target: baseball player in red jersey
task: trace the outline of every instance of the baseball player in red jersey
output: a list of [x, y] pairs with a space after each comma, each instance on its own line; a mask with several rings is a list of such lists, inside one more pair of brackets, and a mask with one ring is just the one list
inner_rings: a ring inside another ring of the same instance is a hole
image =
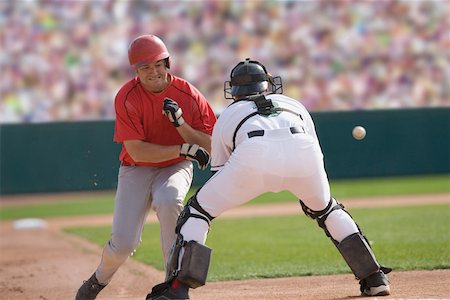
[[167, 269], [166, 281], [154, 287], [146, 300], [181, 299], [189, 299], [188, 289], [205, 285], [209, 266], [211, 250], [205, 244], [211, 221], [227, 210], [247, 202], [265, 192], [277, 192], [288, 190], [299, 198], [302, 209], [306, 215], [316, 220], [335, 245], [355, 275], [360, 281], [360, 291], [365, 296], [381, 296], [391, 294], [386, 274], [391, 269], [380, 266], [365, 237], [350, 215], [339, 202], [332, 197], [323, 161], [323, 156], [312, 118], [306, 109], [300, 102], [281, 94], [282, 86], [281, 77], [272, 77], [261, 63], [247, 59], [238, 64], [231, 72], [231, 80], [225, 83], [226, 98], [230, 94], [234, 102], [223, 111], [215, 125], [212, 137], [212, 147], [211, 170], [215, 173], [188, 202], [179, 217], [176, 229], [177, 237]]
[[76, 300], [95, 299], [97, 295], [110, 281], [117, 270], [134, 251], [141, 240], [142, 231], [149, 209], [154, 209], [160, 224], [160, 236], [163, 255], [166, 263], [175, 237], [175, 227], [179, 214], [183, 207], [183, 201], [191, 185], [193, 176], [193, 160], [201, 170], [206, 168], [210, 161], [211, 135], [216, 119], [215, 115], [204, 96], [192, 85], [185, 80], [168, 73], [170, 66], [170, 58], [167, 48], [159, 38], [153, 35], [144, 35], [137, 38], [130, 44], [128, 53], [130, 64], [137, 72], [137, 76], [124, 84], [116, 95], [115, 104], [116, 114], [114, 140], [122, 145], [120, 156], [121, 165], [119, 171], [111, 238], [104, 248], [101, 261], [95, 272], [79, 289], [76, 296]]

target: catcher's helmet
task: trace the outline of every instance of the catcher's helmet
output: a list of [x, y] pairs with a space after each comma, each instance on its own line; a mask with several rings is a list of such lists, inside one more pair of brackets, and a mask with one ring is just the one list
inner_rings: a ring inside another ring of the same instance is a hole
[[244, 96], [258, 94], [265, 92], [277, 93], [280, 89], [282, 93], [282, 85], [280, 77], [272, 77], [267, 71], [264, 65], [257, 61], [251, 60], [247, 57], [245, 60], [238, 63], [232, 70], [230, 76], [230, 81], [225, 81], [224, 86], [224, 90], [225, 98], [232, 99], [236, 96]]
[[142, 35], [133, 40], [130, 44], [128, 50], [129, 63], [133, 68], [137, 68], [145, 64], [155, 62], [160, 60], [165, 59], [167, 68], [170, 68], [169, 53], [165, 45], [159, 37], [152, 35]]

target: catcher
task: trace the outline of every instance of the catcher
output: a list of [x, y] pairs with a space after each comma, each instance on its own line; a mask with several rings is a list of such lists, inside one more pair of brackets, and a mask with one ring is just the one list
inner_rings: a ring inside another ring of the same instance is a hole
[[179, 217], [176, 229], [177, 239], [173, 246], [167, 268], [166, 281], [154, 287], [146, 300], [177, 299], [189, 299], [189, 288], [196, 288], [205, 284], [210, 261], [211, 250], [205, 244], [211, 221], [227, 210], [247, 202], [265, 192], [276, 192], [288, 190], [299, 198], [302, 209], [306, 215], [316, 220], [318, 224], [335, 245], [355, 276], [359, 281], [361, 294], [367, 296], [383, 296], [391, 294], [387, 276], [391, 269], [380, 266], [366, 238], [343, 205], [331, 196], [329, 184], [323, 161], [323, 156], [312, 118], [304, 106], [297, 101], [282, 94], [282, 83], [280, 77], [272, 77], [261, 63], [248, 59], [238, 63], [231, 72], [231, 80], [225, 82], [225, 97], [235, 100], [219, 117], [212, 134], [212, 150], [211, 169], [214, 173], [208, 182], [189, 200]]

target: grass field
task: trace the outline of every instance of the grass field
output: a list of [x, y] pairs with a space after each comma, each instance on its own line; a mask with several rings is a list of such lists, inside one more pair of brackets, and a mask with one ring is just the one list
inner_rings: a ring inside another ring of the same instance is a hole
[[[350, 272], [335, 247], [315, 222], [300, 214], [291, 216], [251, 217], [236, 219], [217, 219], [213, 222], [207, 243], [213, 250], [212, 261], [208, 278], [212, 281], [252, 278], [344, 273]], [[398, 270], [429, 269], [450, 269], [450, 202], [446, 204], [384, 208], [355, 208], [350, 211], [369, 239], [379, 260], [382, 264]], [[331, 182], [332, 191], [335, 197], [349, 199], [359, 197], [445, 193], [450, 193], [450, 175], [373, 179]], [[113, 213], [113, 193], [104, 197], [79, 200], [65, 200], [60, 202], [1, 207], [0, 214], [2, 220], [32, 217], [50, 217]], [[162, 270], [163, 269], [159, 238], [159, 225], [154, 223], [145, 225], [143, 240], [133, 257], [138, 260]], [[101, 246], [109, 239], [111, 227], [109, 226], [66, 228], [66, 232], [79, 235]], [[297, 201], [290, 193], [268, 193], [251, 201], [248, 205], [290, 201]]]
[[[348, 268], [335, 247], [315, 222], [299, 214], [294, 216], [246, 218], [238, 219], [218, 219], [213, 222], [206, 244], [213, 249], [212, 262], [208, 278], [212, 281], [250, 278], [349, 273]], [[369, 239], [381, 263], [397, 270], [430, 269], [443, 269], [450, 268], [450, 240], [448, 232], [450, 225], [450, 205], [423, 206], [386, 208], [354, 209], [350, 211]], [[143, 242], [133, 257], [138, 260], [163, 270], [161, 251], [159, 247], [159, 224], [146, 224], [144, 231]], [[100, 245], [109, 239], [110, 226], [104, 227], [83, 227], [66, 229], [68, 232], [80, 235]]]
[[[334, 197], [338, 199], [362, 197], [427, 194], [440, 193], [450, 193], [450, 173], [445, 175], [425, 176], [415, 176], [388, 178], [380, 178], [349, 180], [335, 180], [330, 182], [331, 190]], [[84, 215], [109, 214], [113, 212], [114, 206], [114, 192], [109, 193], [111, 194], [80, 199], [75, 198], [58, 202], [30, 204], [17, 206], [0, 207], [0, 220], [9, 220], [21, 218], [41, 218]], [[297, 201], [293, 195], [287, 192], [275, 193], [267, 193], [250, 201], [247, 205], [293, 201]], [[193, 188], [187, 195], [187, 199], [195, 192], [197, 188]]]

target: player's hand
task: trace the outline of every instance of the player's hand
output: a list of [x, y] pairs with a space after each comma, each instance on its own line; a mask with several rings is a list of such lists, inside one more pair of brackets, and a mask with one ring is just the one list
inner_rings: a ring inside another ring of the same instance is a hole
[[171, 99], [166, 97], [164, 100], [163, 109], [163, 114], [165, 114], [169, 119], [175, 127], [177, 127], [181, 126], [185, 122], [182, 116], [182, 109], [180, 108], [179, 107], [177, 102]]
[[193, 160], [197, 162], [200, 170], [205, 170], [210, 162], [210, 155], [208, 151], [196, 144], [189, 144], [185, 143], [180, 146], [180, 156], [184, 157], [189, 160]]

